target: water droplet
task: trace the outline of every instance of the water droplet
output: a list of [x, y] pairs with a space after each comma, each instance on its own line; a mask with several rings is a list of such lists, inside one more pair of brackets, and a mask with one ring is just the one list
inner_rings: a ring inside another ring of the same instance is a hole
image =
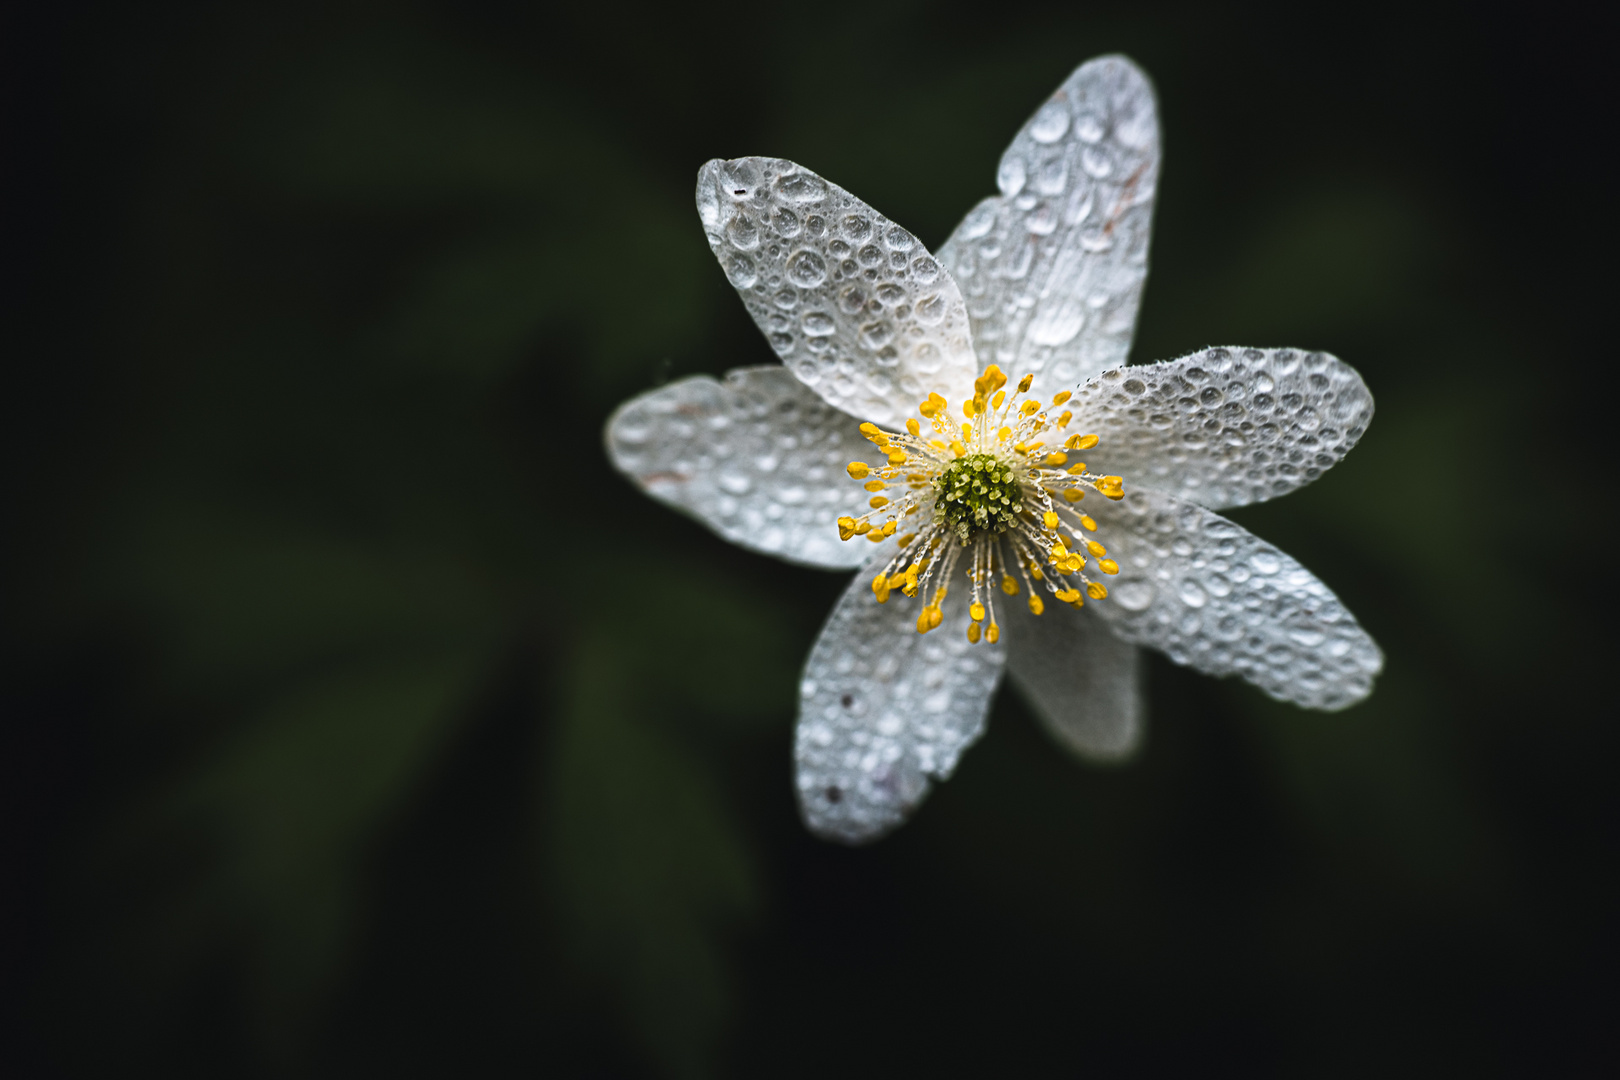
[[828, 189], [826, 182], [819, 177], [805, 172], [797, 172], [784, 175], [777, 180], [776, 189], [780, 197], [790, 202], [803, 203], [819, 201], [826, 196]]
[[778, 332], [770, 335], [769, 340], [774, 350], [781, 356], [785, 356], [792, 351], [794, 344], [794, 338], [790, 333]]
[[1113, 164], [1108, 154], [1099, 147], [1086, 147], [1081, 153], [1081, 164], [1086, 173], [1091, 176], [1099, 179], [1108, 177], [1113, 171]]
[[797, 235], [801, 229], [801, 224], [797, 215], [787, 208], [779, 208], [773, 218], [772, 223], [776, 231], [783, 237], [790, 238]]
[[1070, 118], [1068, 111], [1064, 104], [1056, 101], [1050, 101], [1039, 110], [1029, 128], [1030, 135], [1037, 142], [1049, 144], [1060, 139], [1068, 129]]
[[998, 186], [1004, 196], [1009, 197], [1016, 196], [1024, 187], [1026, 180], [1026, 167], [1022, 158], [1010, 153], [1003, 158], [998, 169], [997, 180]]
[[737, 289], [745, 289], [753, 285], [758, 276], [757, 270], [752, 260], [745, 255], [736, 255], [727, 263], [726, 270], [728, 277]]
[[980, 238], [986, 235], [994, 225], [996, 217], [996, 207], [993, 201], [987, 201], [970, 212], [959, 226], [958, 233], [963, 240], [971, 240]]
[[915, 246], [916, 241], [906, 230], [898, 226], [891, 226], [885, 233], [883, 239], [885, 244], [891, 251], [904, 253], [908, 251]]
[[826, 280], [827, 272], [825, 261], [819, 254], [808, 250], [801, 250], [790, 257], [786, 265], [786, 271], [791, 280], [803, 287], [815, 287]]
[[852, 286], [843, 290], [839, 297], [839, 306], [845, 313], [853, 314], [860, 310], [866, 302], [866, 295], [863, 289], [857, 286]]
[[724, 473], [719, 478], [719, 485], [725, 491], [733, 495], [744, 495], [751, 489], [751, 479], [745, 475], [734, 473]]
[[1250, 565], [1259, 573], [1267, 575], [1277, 574], [1281, 567], [1281, 561], [1275, 552], [1263, 550], [1254, 553], [1249, 560]]
[[1035, 178], [1034, 187], [1037, 192], [1048, 196], [1061, 194], [1064, 190], [1067, 182], [1067, 160], [1061, 156], [1044, 163], [1038, 171]]
[[1080, 140], [1087, 143], [1094, 143], [1101, 139], [1105, 133], [1106, 129], [1102, 119], [1094, 113], [1084, 112], [1079, 115], [1075, 122], [1075, 133]]
[[1145, 384], [1142, 380], [1135, 378], [1129, 378], [1122, 385], [1123, 389], [1128, 393], [1134, 396], [1138, 396], [1142, 394], [1147, 390]]
[[1179, 585], [1178, 594], [1183, 603], [1192, 608], [1201, 608], [1207, 601], [1207, 595], [1202, 587], [1196, 582], [1190, 579], [1183, 579]]
[[894, 327], [886, 320], [864, 325], [860, 329], [860, 340], [863, 345], [872, 350], [880, 349], [894, 339]]
[[775, 294], [773, 301], [778, 308], [785, 310], [790, 310], [795, 307], [798, 301], [797, 293], [793, 289], [784, 288]]
[[726, 226], [727, 235], [732, 245], [740, 250], [748, 251], [757, 247], [760, 241], [760, 232], [751, 218], [745, 214], [737, 214]]
[[812, 237], [820, 237], [826, 233], [826, 224], [825, 219], [818, 215], [812, 215], [805, 219], [804, 226], [805, 232]]
[[849, 215], [842, 220], [841, 225], [843, 234], [851, 241], [857, 243], [863, 242], [872, 235], [872, 227], [870, 221], [861, 215]]
[[704, 183], [699, 187], [697, 195], [697, 206], [703, 226], [708, 229], [714, 229], [719, 224], [719, 197], [713, 183]]
[[877, 246], [868, 244], [859, 249], [856, 255], [857, 261], [864, 267], [875, 267], [880, 265], [885, 261], [883, 252]]
[[1140, 579], [1132, 579], [1119, 583], [1110, 593], [1110, 598], [1127, 611], [1143, 611], [1152, 603], [1155, 592], [1154, 587], [1147, 581]]
[[924, 256], [916, 259], [911, 263], [911, 270], [918, 281], [924, 284], [932, 283], [940, 274], [940, 266], [932, 257]]
[[947, 312], [947, 304], [941, 296], [934, 294], [919, 300], [915, 308], [916, 321], [926, 326], [936, 325], [944, 320]]
[[876, 290], [876, 298], [885, 305], [892, 307], [905, 299], [906, 295], [904, 289], [893, 283], [886, 282], [878, 286]]
[[828, 314], [818, 311], [813, 311], [805, 314], [801, 324], [807, 334], [813, 337], [822, 337], [832, 334], [836, 326], [834, 319]]

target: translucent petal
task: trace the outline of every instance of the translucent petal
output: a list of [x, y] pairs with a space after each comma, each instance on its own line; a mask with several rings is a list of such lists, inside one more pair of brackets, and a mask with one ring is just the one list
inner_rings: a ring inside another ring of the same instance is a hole
[[1092, 605], [1077, 611], [1065, 605], [1051, 604], [1043, 615], [1036, 618], [1015, 598], [1001, 618], [1011, 679], [1054, 738], [1086, 760], [1116, 762], [1130, 758], [1139, 746], [1147, 723], [1140, 649], [1117, 638], [1109, 626], [1093, 614]]
[[[616, 466], [652, 496], [693, 516], [733, 543], [795, 562], [830, 568], [849, 568], [873, 557], [873, 545], [863, 540], [839, 541], [836, 518], [865, 513], [870, 494], [844, 472], [849, 461], [873, 458], [875, 447], [860, 435], [856, 420], [826, 404], [784, 368], [772, 365], [732, 370], [722, 382], [704, 375], [682, 379], [627, 401], [610, 417], [605, 434], [609, 455]], [[892, 539], [879, 547], [892, 551]]]
[[1099, 524], [1097, 535], [1121, 567], [1118, 576], [1107, 578], [1108, 598], [1086, 603], [1122, 640], [1161, 649], [1174, 661], [1213, 675], [1239, 674], [1275, 698], [1311, 708], [1337, 710], [1365, 698], [1382, 666], [1382, 653], [1335, 595], [1297, 562], [1239, 526], [1203, 508], [1158, 492], [1135, 490], [1119, 503], [1088, 499], [1085, 506]]
[[1107, 55], [1083, 64], [1029, 120], [1002, 157], [997, 179], [1002, 194], [983, 200], [961, 223], [938, 254], [962, 289], [972, 321], [975, 345], [982, 363], [998, 362], [1015, 378], [1034, 371], [1038, 395], [1054, 393], [1127, 360], [1147, 267], [1147, 256], [1160, 153], [1155, 99], [1147, 78], [1128, 58]]
[[783, 361], [827, 402], [859, 418], [892, 427], [902, 422], [931, 391], [955, 403], [971, 396], [977, 370], [966, 312], [954, 280], [913, 236], [840, 188], [788, 160], [755, 157], [706, 163], [698, 173], [697, 206], [712, 248], [755, 321]]
[[1343, 458], [1366, 430], [1373, 413], [1373, 398], [1356, 370], [1329, 354], [1288, 349], [1233, 348], [1211, 348], [1175, 361], [1110, 370], [1080, 388], [1068, 406], [1077, 416], [1069, 430], [1098, 434], [1102, 442], [1084, 455], [1094, 470], [1125, 476], [1127, 483], [1162, 491], [1217, 509], [1263, 501], [1305, 485]]
[[893, 594], [886, 604], [878, 604], [868, 584], [882, 566], [875, 562], [860, 572], [838, 602], [812, 649], [801, 685], [801, 702], [795, 744], [798, 797], [807, 827], [822, 837], [856, 844], [874, 840], [901, 824], [925, 797], [933, 780], [948, 779], [964, 749], [979, 737], [1005, 661], [1005, 645], [969, 644], [962, 610], [947, 604], [945, 624], [923, 636], [914, 629], [922, 601]]

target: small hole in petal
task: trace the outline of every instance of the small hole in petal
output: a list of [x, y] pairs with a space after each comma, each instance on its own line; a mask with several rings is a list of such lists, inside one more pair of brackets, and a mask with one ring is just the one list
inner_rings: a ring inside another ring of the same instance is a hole
[[838, 786], [827, 787], [825, 794], [826, 800], [832, 803], [837, 803], [841, 801], [842, 793]]

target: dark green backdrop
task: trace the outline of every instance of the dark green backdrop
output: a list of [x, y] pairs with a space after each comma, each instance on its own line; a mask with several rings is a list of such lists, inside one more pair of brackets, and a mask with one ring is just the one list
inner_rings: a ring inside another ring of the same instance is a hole
[[[1612, 27], [1566, 17], [1344, 8], [844, 2], [782, 5], [481, 4], [39, 5], [7, 25], [7, 471], [4, 801], [7, 972], [23, 1075], [364, 1076], [1386, 1075], [1599, 1073], [1615, 1041], [1606, 929], [1614, 911], [1612, 337]], [[714, 155], [781, 154], [836, 180], [935, 246], [992, 183], [998, 155], [1026, 116], [1082, 59], [1127, 51], [1157, 81], [1166, 152], [1138, 361], [1225, 343], [1326, 348], [1357, 366], [1378, 398], [1377, 421], [1347, 461], [1307, 491], [1235, 516], [1321, 574], [1383, 645], [1389, 665], [1370, 701], [1341, 715], [1308, 714], [1154, 660], [1146, 752], [1126, 769], [1087, 768], [1063, 756], [1010, 693], [998, 698], [989, 733], [905, 830], [865, 851], [828, 846], [801, 831], [790, 796], [789, 750], [798, 668], [843, 579], [748, 555], [635, 493], [606, 466], [598, 432], [615, 403], [671, 376], [768, 361], [769, 353], [707, 250], [691, 200], [696, 166]]]

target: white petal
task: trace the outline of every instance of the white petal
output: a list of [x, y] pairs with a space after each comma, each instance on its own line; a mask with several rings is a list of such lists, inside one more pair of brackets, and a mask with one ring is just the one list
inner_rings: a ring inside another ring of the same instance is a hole
[[1087, 760], [1118, 763], [1131, 757], [1140, 745], [1146, 722], [1140, 649], [1122, 641], [1087, 607], [1077, 611], [1065, 605], [1051, 604], [1042, 616], [1034, 617], [1016, 597], [1002, 619], [1009, 675], [1055, 740]]
[[938, 256], [957, 278], [973, 321], [975, 345], [982, 363], [998, 362], [1015, 380], [1028, 371], [1036, 374], [1036, 395], [1048, 395], [1126, 361], [1147, 269], [1147, 256], [1160, 153], [1155, 99], [1147, 78], [1128, 58], [1107, 55], [1083, 64], [1034, 115], [1003, 154], [997, 180], [1002, 193], [981, 202], [956, 229]]
[[857, 417], [894, 428], [932, 391], [955, 403], [970, 396], [977, 369], [966, 312], [954, 280], [914, 237], [842, 189], [790, 161], [755, 157], [705, 163], [698, 175], [697, 205], [711, 246], [753, 318], [783, 361], [827, 402]]
[[1382, 666], [1382, 653], [1335, 595], [1300, 564], [1239, 526], [1203, 508], [1161, 493], [1137, 490], [1118, 503], [1087, 499], [1086, 507], [1099, 524], [1098, 538], [1121, 567], [1118, 577], [1107, 578], [1108, 598], [1086, 604], [1124, 640], [1164, 650], [1174, 661], [1213, 675], [1239, 674], [1275, 698], [1311, 708], [1337, 710], [1367, 697]]
[[1305, 485], [1343, 458], [1365, 432], [1373, 413], [1373, 398], [1357, 372], [1330, 354], [1289, 349], [1231, 348], [1212, 348], [1175, 361], [1110, 370], [1083, 386], [1068, 405], [1076, 417], [1070, 430], [1098, 434], [1102, 442], [1084, 455], [1095, 471], [1122, 475], [1127, 484], [1162, 491], [1217, 509], [1263, 501]]
[[812, 649], [803, 678], [795, 747], [798, 797], [805, 822], [816, 835], [849, 843], [873, 841], [902, 823], [925, 797], [933, 780], [948, 779], [964, 749], [982, 734], [991, 698], [1005, 663], [1004, 645], [971, 644], [965, 639], [966, 612], [947, 603], [945, 624], [923, 636], [914, 627], [923, 601], [892, 594], [886, 604], [878, 604], [868, 584], [882, 565], [875, 562], [859, 573], [838, 602]]
[[[844, 471], [850, 461], [872, 456], [874, 447], [860, 435], [856, 421], [825, 403], [783, 368], [774, 365], [732, 370], [722, 383], [706, 375], [684, 378], [625, 402], [609, 420], [604, 437], [613, 463], [650, 495], [691, 515], [734, 543], [792, 561], [821, 567], [848, 568], [873, 557], [873, 545], [863, 540], [839, 541], [836, 518], [864, 513], [869, 494]], [[892, 551], [893, 540], [879, 546]]]

